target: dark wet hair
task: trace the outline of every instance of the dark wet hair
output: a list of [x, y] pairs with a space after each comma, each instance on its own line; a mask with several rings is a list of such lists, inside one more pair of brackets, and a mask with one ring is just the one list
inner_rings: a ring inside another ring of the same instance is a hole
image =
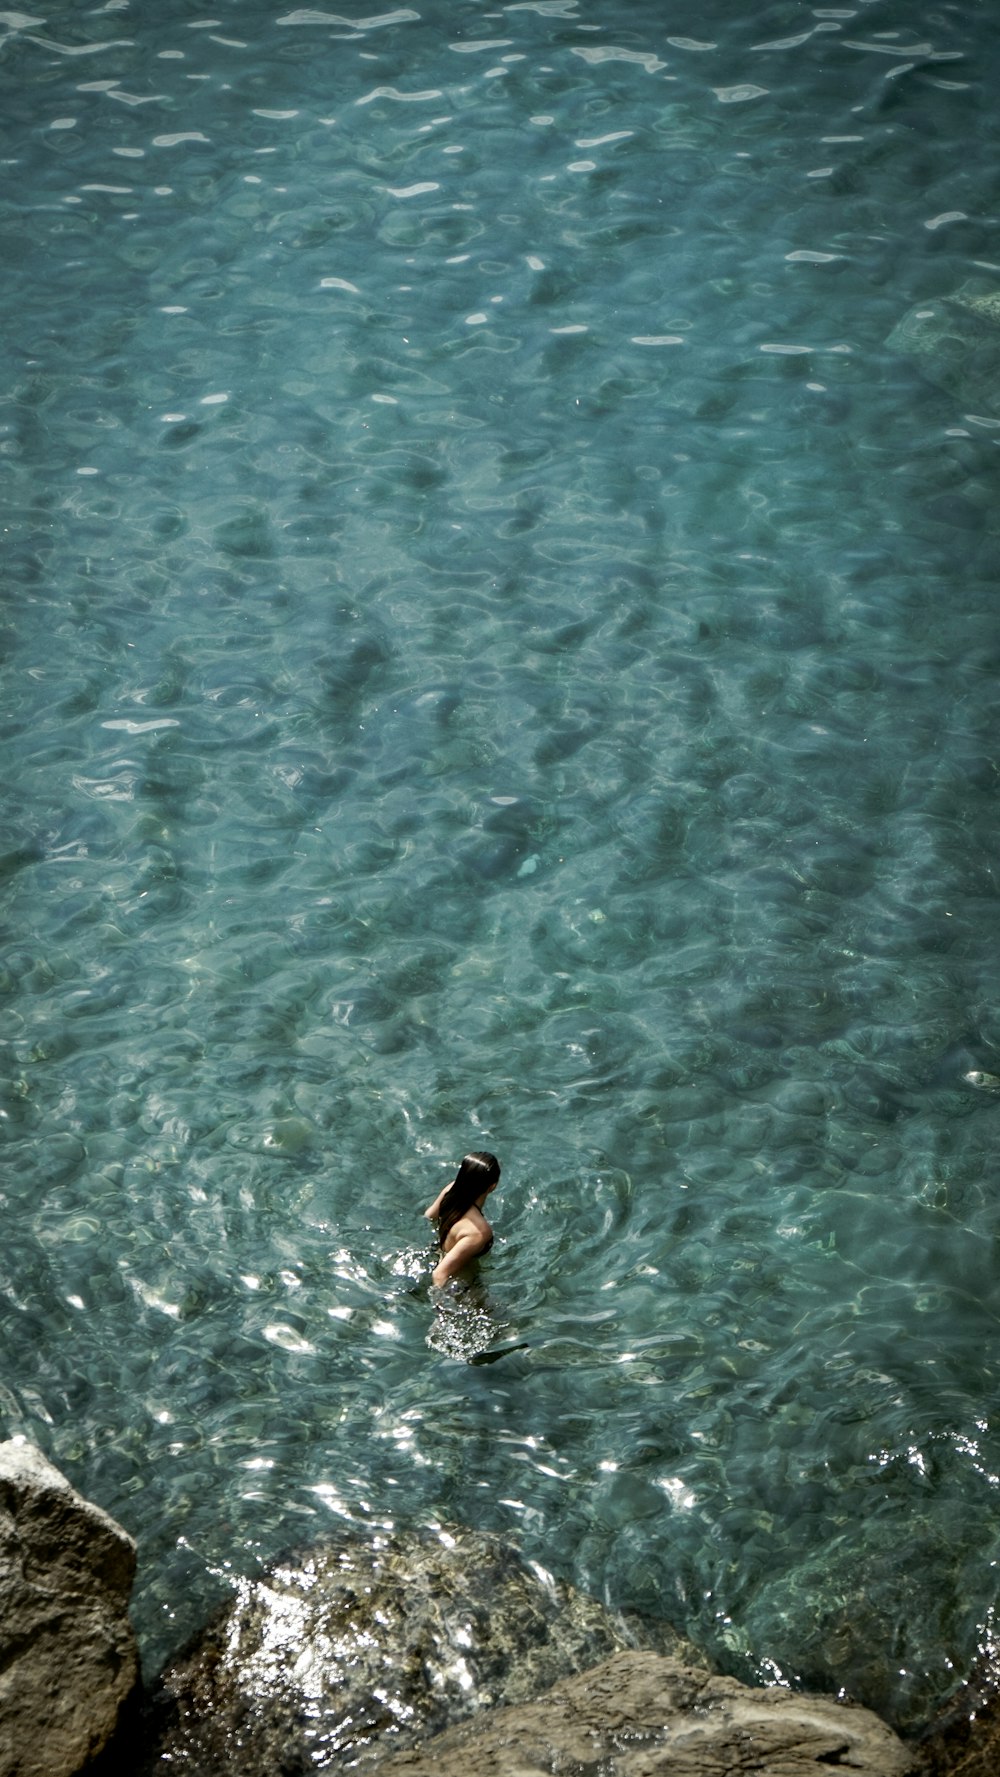
[[455, 1222], [463, 1216], [482, 1194], [499, 1181], [501, 1170], [499, 1161], [493, 1154], [478, 1151], [467, 1154], [463, 1159], [458, 1172], [442, 1201], [438, 1222], [439, 1242], [442, 1248], [446, 1237]]

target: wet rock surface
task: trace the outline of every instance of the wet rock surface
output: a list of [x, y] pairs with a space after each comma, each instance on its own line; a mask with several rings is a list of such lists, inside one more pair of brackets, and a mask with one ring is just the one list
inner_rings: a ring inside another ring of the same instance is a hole
[[415, 1750], [402, 1752], [376, 1765], [380, 1777], [528, 1777], [556, 1772], [562, 1777], [718, 1777], [812, 1777], [834, 1766], [862, 1777], [901, 1777], [916, 1770], [913, 1757], [888, 1727], [869, 1711], [779, 1688], [758, 1690], [654, 1654], [626, 1651], [591, 1671], [561, 1682], [535, 1703], [497, 1711], [448, 1731]]
[[82, 1498], [36, 1448], [17, 1439], [0, 1444], [0, 1775], [8, 1777], [70, 1777], [98, 1755], [109, 1742], [138, 1680], [138, 1657], [127, 1610], [135, 1569], [136, 1547], [126, 1532], [105, 1513]]
[[342, 1764], [373, 1747], [381, 1757], [490, 1706], [516, 1704], [536, 1696], [563, 1675], [588, 1668], [622, 1646], [651, 1649], [697, 1663], [697, 1651], [666, 1624], [614, 1613], [523, 1562], [499, 1537], [459, 1530], [436, 1537], [387, 1537], [377, 1544], [329, 1543], [278, 1564], [263, 1577], [239, 1583], [234, 1600], [187, 1652], [167, 1667], [153, 1695], [142, 1769], [185, 1773], [296, 1774]]

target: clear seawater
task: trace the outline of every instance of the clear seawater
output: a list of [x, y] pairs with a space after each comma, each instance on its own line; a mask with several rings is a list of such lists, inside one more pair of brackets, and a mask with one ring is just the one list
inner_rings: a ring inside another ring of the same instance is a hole
[[[508, 1534], [528, 1556], [599, 1597], [673, 1618], [740, 1676], [848, 1689], [902, 1723], [920, 1720], [992, 1644], [1000, 1552], [999, 1292], [1000, 956], [999, 411], [970, 412], [884, 343], [909, 307], [1000, 273], [1000, 55], [992, 7], [924, 0], [742, 6], [719, 0], [465, 0], [68, 4], [0, 14], [3, 949], [1, 1433], [31, 1437], [139, 1540], [135, 1617], [148, 1673], [225, 1597], [227, 1578], [327, 1530], [466, 1523]], [[469, 1306], [434, 1313], [423, 1209], [470, 1146], [500, 1154], [495, 1246]]]

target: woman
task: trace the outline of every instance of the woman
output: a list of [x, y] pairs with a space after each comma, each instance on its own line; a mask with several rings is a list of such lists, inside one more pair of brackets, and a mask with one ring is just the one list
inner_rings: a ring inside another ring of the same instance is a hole
[[473, 1259], [489, 1251], [493, 1243], [492, 1229], [482, 1213], [486, 1197], [497, 1187], [501, 1171], [500, 1164], [494, 1155], [484, 1152], [473, 1152], [465, 1156], [454, 1180], [440, 1192], [434, 1202], [424, 1213], [427, 1219], [438, 1221], [438, 1235], [442, 1256], [432, 1274], [432, 1282], [439, 1288], [466, 1267]]

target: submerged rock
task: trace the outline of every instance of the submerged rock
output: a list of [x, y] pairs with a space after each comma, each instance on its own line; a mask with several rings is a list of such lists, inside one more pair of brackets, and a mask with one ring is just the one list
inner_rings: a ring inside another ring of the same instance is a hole
[[83, 1499], [37, 1449], [21, 1440], [0, 1443], [0, 1775], [11, 1777], [70, 1777], [103, 1751], [117, 1727], [121, 1710], [137, 1685], [139, 1673], [136, 1645], [127, 1610], [135, 1568], [135, 1545], [123, 1529], [103, 1511]]
[[1000, 1697], [995, 1674], [985, 1661], [944, 1706], [922, 1736], [919, 1743], [921, 1777], [995, 1777], [1000, 1768]]
[[859, 1777], [899, 1777], [918, 1768], [913, 1756], [887, 1726], [867, 1710], [778, 1688], [755, 1689], [654, 1654], [628, 1651], [618, 1654], [596, 1669], [560, 1682], [544, 1697], [524, 1706], [495, 1710], [435, 1737], [414, 1751], [403, 1751], [374, 1765], [379, 1777], [548, 1777], [553, 1772], [585, 1777], [735, 1777], [753, 1772], [762, 1777], [814, 1777], [818, 1769], [845, 1768]]
[[911, 308], [892, 331], [887, 342], [889, 348], [914, 360], [925, 377], [958, 399], [971, 412], [993, 416], [1000, 415], [1000, 291], [982, 286], [978, 280], [970, 280], [950, 296], [930, 299]]
[[178, 1773], [293, 1776], [356, 1760], [365, 1748], [377, 1746], [379, 1754], [435, 1733], [485, 1706], [526, 1701], [566, 1674], [590, 1666], [622, 1646], [657, 1649], [697, 1663], [699, 1655], [669, 1625], [614, 1613], [525, 1563], [497, 1536], [458, 1530], [438, 1537], [384, 1537], [374, 1544], [330, 1543], [278, 1564], [262, 1578], [239, 1582], [233, 1602], [187, 1652], [165, 1669], [154, 1697], [152, 1739], [141, 1768]]

